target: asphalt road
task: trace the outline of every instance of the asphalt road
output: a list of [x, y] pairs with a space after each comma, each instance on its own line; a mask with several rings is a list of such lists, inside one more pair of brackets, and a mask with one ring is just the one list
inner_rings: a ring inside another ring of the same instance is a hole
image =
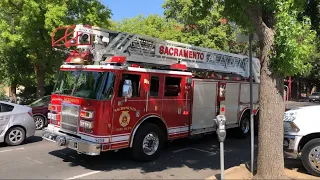
[[[188, 139], [174, 141], [167, 144], [164, 148], [160, 158], [153, 162], [145, 163], [140, 163], [136, 162], [131, 159], [127, 150], [123, 150], [116, 152], [108, 152], [95, 157], [78, 154], [74, 151], [58, 147], [54, 143], [42, 140], [39, 130], [34, 137], [30, 138], [24, 145], [13, 147], [0, 146], [0, 160], [1, 158], [0, 169], [1, 179], [42, 179], [46, 178], [53, 179], [140, 179], [203, 179], [219, 173], [220, 164], [219, 157], [219, 143], [215, 134], [204, 137], [200, 139], [186, 140]], [[225, 169], [249, 160], [250, 156], [250, 138], [246, 139], [237, 139], [232, 134], [228, 136], [225, 145]]]
[[[131, 159], [127, 150], [121, 150], [117, 152], [106, 152], [99, 156], [94, 156], [78, 155], [75, 151], [58, 147], [54, 143], [41, 139], [41, 131], [37, 131], [35, 136], [29, 139], [25, 144], [18, 146], [10, 147], [0, 144], [0, 178], [3, 179], [203, 179], [213, 175], [219, 174], [220, 164], [219, 143], [215, 134], [208, 135], [200, 139], [196, 139], [190, 140], [186, 139], [174, 141], [166, 144], [160, 158], [152, 162], [146, 163], [140, 163], [136, 162]], [[250, 138], [244, 139], [237, 139], [229, 130], [225, 144], [225, 169], [236, 166], [244, 162], [250, 161]], [[300, 161], [292, 160], [287, 160], [286, 166], [292, 169], [298, 168], [303, 172], [304, 170]], [[301, 106], [301, 104], [293, 103], [292, 107]]]

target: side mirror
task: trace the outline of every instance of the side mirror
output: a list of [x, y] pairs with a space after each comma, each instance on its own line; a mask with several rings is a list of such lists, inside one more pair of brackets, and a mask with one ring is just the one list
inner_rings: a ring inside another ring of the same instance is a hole
[[132, 96], [132, 85], [131, 80], [125, 80], [123, 85], [122, 92], [122, 97], [125, 97], [127, 100], [127, 98], [131, 98]]

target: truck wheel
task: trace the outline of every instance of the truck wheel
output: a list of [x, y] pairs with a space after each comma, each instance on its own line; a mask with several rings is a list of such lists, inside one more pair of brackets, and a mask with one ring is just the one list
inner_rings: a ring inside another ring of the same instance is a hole
[[241, 118], [240, 122], [240, 126], [238, 128], [238, 132], [239, 138], [243, 139], [247, 137], [250, 133], [250, 115], [247, 113], [245, 113]]
[[19, 145], [24, 142], [25, 138], [25, 133], [24, 129], [23, 129], [20, 127], [12, 127], [14, 128], [10, 128], [7, 132], [5, 138], [5, 142], [7, 145], [14, 146]]
[[317, 138], [310, 141], [303, 147], [301, 156], [302, 162], [302, 163], [307, 171], [312, 175], [320, 177], [320, 138]]
[[139, 128], [136, 135], [134, 139], [132, 153], [133, 153], [133, 157], [135, 160], [142, 161], [151, 161], [157, 159], [160, 154], [161, 149], [164, 142], [164, 136], [161, 130], [158, 126], [154, 124], [149, 123]]

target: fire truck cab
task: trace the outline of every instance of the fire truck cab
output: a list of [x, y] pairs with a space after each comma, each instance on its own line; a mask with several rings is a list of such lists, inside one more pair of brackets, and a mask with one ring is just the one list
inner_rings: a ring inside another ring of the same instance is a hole
[[[150, 37], [120, 32], [115, 32], [91, 26], [74, 25], [66, 27], [57, 28], [52, 34], [52, 44], [55, 48], [63, 46], [69, 48], [74, 47], [66, 61], [61, 67], [57, 81], [51, 96], [50, 112], [48, 116], [50, 123], [43, 133], [43, 138], [69, 148], [88, 155], [98, 155], [104, 151], [116, 150], [124, 148], [131, 148], [134, 159], [148, 161], [153, 160], [159, 156], [163, 143], [170, 140], [215, 132], [216, 126], [213, 119], [219, 114], [225, 115], [227, 119], [226, 128], [238, 128], [239, 137], [245, 138], [250, 133], [249, 83], [245, 80], [248, 76], [248, 57], [240, 55], [222, 52], [170, 41], [166, 41]], [[253, 98], [255, 119], [258, 119], [259, 81], [259, 61], [255, 59], [256, 68], [254, 72]], [[55, 36], [62, 29], [65, 35], [57, 40]]]

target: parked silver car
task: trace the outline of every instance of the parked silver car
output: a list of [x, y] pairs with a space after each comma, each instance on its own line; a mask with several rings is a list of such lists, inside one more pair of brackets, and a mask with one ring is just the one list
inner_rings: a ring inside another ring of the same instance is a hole
[[22, 144], [26, 138], [33, 136], [34, 136], [36, 130], [36, 126], [32, 116], [32, 108], [25, 106], [17, 104], [7, 102], [3, 101], [0, 101], [0, 143], [4, 142], [8, 145], [9, 145], [13, 146]]
[[313, 102], [318, 101], [320, 102], [320, 92], [316, 92], [312, 93], [309, 97], [309, 102]]

